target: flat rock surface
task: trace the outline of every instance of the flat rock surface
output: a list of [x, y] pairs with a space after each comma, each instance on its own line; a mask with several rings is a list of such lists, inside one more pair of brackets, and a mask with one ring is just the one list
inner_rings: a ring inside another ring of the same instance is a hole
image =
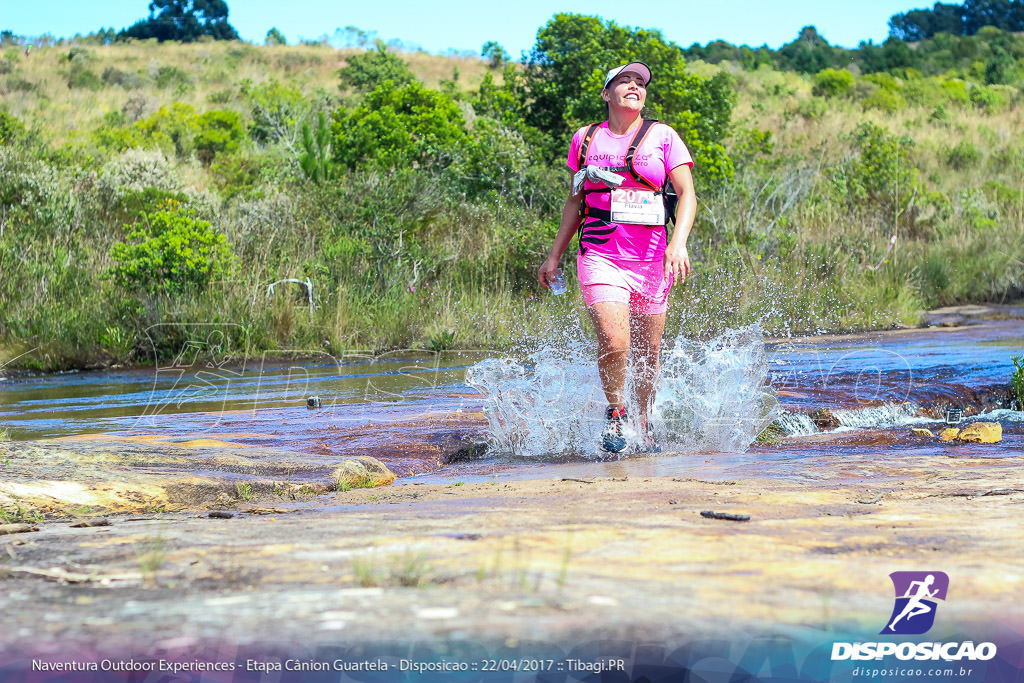
[[[520, 638], [553, 642], [598, 635], [655, 639], [718, 633], [730, 623], [740, 629], [880, 630], [892, 607], [891, 571], [937, 569], [951, 576], [951, 599], [942, 607], [946, 624], [1022, 623], [1024, 609], [1015, 598], [1024, 586], [1024, 545], [1020, 544], [1024, 473], [1017, 458], [987, 457], [978, 445], [978, 457], [873, 454], [789, 459], [784, 477], [765, 476], [775, 465], [759, 452], [721, 465], [702, 455], [551, 465], [531, 469], [530, 480], [515, 471], [469, 477], [463, 482], [434, 475], [421, 485], [410, 478], [390, 487], [301, 496], [260, 489], [250, 498], [225, 504], [235, 517], [209, 518], [207, 497], [180, 503], [178, 512], [103, 514], [110, 526], [73, 526], [76, 516], [33, 520], [39, 531], [0, 536], [0, 611], [4, 616], [3, 649], [60, 652], [72, 646], [95, 652], [119, 648], [142, 654], [209, 643], [264, 644], [363, 642], [391, 639], [431, 642], [473, 638], [502, 642]], [[272, 468], [263, 474], [278, 478], [280, 465], [257, 459], [239, 468]], [[750, 516], [743, 522], [701, 517], [701, 510]], [[168, 468], [179, 455], [173, 448], [166, 453]]]

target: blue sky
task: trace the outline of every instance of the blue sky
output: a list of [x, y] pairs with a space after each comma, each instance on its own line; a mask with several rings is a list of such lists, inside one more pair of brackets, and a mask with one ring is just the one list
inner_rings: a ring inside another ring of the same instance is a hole
[[[723, 39], [735, 44], [779, 46], [794, 39], [802, 26], [814, 25], [831, 44], [854, 48], [860, 40], [884, 41], [888, 34], [887, 21], [893, 14], [920, 7], [929, 7], [934, 3], [893, 0], [687, 0], [627, 3], [598, 0], [588, 3], [571, 1], [556, 5], [540, 0], [516, 0], [512, 2], [484, 2], [480, 0], [385, 0], [381, 2], [310, 0], [228, 0], [230, 21], [245, 40], [261, 42], [269, 29], [276, 26], [292, 44], [301, 38], [334, 37], [334, 45], [343, 45], [345, 26], [356, 26], [385, 40], [396, 39], [437, 54], [449, 49], [477, 52], [489, 40], [497, 41], [515, 58], [533, 45], [537, 31], [556, 11], [594, 14], [621, 24], [661, 30], [665, 37], [683, 46]], [[40, 0], [36, 1], [0, 0], [0, 28], [31, 37], [45, 33], [65, 37], [106, 27], [120, 29], [148, 15], [148, 0]]]

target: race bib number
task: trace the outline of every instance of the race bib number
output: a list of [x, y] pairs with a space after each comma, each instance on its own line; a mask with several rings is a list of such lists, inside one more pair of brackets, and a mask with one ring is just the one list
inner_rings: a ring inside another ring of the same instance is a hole
[[654, 226], [665, 226], [665, 209], [660, 193], [634, 188], [618, 188], [611, 191], [611, 205], [610, 210], [612, 222], [630, 224]]

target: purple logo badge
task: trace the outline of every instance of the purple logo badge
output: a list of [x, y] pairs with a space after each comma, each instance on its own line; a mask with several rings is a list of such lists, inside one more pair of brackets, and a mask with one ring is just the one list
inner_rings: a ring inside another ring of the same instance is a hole
[[949, 583], [948, 575], [940, 571], [900, 571], [889, 574], [895, 589], [895, 602], [892, 613], [885, 628], [879, 633], [886, 634], [917, 635], [926, 633], [933, 626], [938, 600], [946, 600]]

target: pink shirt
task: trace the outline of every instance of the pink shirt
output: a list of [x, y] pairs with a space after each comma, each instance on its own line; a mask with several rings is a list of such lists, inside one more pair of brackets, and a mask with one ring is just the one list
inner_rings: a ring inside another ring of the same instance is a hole
[[[667, 245], [665, 228], [608, 222], [587, 216], [581, 231], [581, 248], [622, 260], [647, 260], [662, 259]], [[682, 164], [693, 166], [692, 157], [678, 134], [669, 125], [656, 123], [650, 129], [634, 156], [634, 167], [638, 173], [658, 187], [664, 185], [669, 172]], [[621, 136], [611, 134], [606, 120], [595, 131], [587, 151], [586, 164], [598, 166], [625, 166], [625, 157], [636, 130]], [[574, 173], [579, 170], [579, 151], [588, 126], [583, 126], [573, 136], [567, 160], [568, 165]], [[610, 192], [593, 192], [586, 195], [587, 205], [595, 208], [609, 210], [611, 197]], [[622, 172], [626, 179], [622, 188], [642, 187], [626, 172]], [[605, 184], [586, 181], [585, 190], [606, 188]]]

